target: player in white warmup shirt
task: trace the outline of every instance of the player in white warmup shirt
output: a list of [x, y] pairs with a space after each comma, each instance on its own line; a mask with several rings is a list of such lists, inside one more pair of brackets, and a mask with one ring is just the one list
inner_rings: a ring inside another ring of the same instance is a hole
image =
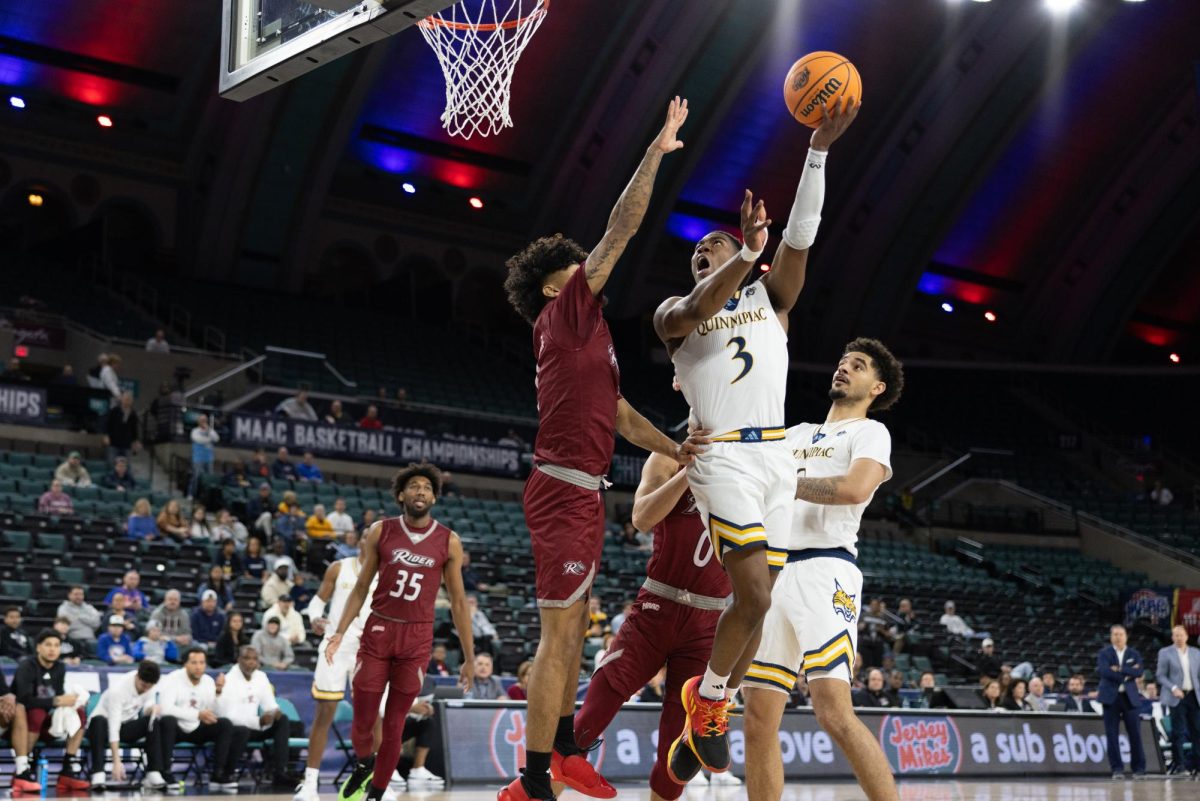
[[847, 344], [828, 393], [833, 403], [823, 424], [806, 423], [789, 428], [786, 439], [797, 471], [794, 511], [784, 567], [773, 588], [772, 603], [764, 621], [760, 646], [744, 679], [746, 782], [749, 801], [780, 801], [784, 778], [778, 733], [785, 705], [799, 672], [804, 671], [816, 719], [847, 756], [869, 801], [897, 801], [898, 795], [890, 768], [877, 740], [854, 714], [850, 690], [862, 593], [862, 575], [856, 564], [858, 533], [862, 515], [879, 485], [891, 478], [891, 438], [885, 426], [866, 415], [892, 407], [903, 390], [903, 367], [882, 343], [862, 337]]
[[[670, 354], [695, 427], [711, 433], [712, 447], [688, 468], [688, 480], [717, 555], [731, 580], [734, 600], [720, 617], [706, 673], [685, 683], [681, 695], [688, 720], [669, 753], [690, 748], [698, 765], [718, 773], [729, 769], [728, 703], [755, 653], [763, 618], [771, 602], [771, 570], [783, 568], [784, 543], [791, 526], [794, 467], [784, 436], [784, 407], [789, 359], [787, 343], [788, 316], [804, 285], [809, 250], [819, 223], [824, 194], [824, 169], [828, 149], [854, 120], [860, 105], [852, 99], [823, 109], [823, 121], [812, 137], [794, 205], [769, 273], [743, 287], [748, 274], [758, 266], [770, 223], [761, 199], [756, 205], [747, 189], [741, 210], [743, 244], [725, 232], [709, 233], [698, 242], [691, 263], [696, 286], [686, 297], [667, 298], [654, 314], [655, 329]], [[685, 782], [691, 775], [675, 776]]]

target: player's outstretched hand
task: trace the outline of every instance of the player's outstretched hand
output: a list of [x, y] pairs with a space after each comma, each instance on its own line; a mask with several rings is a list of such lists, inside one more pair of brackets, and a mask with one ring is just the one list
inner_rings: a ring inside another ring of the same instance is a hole
[[473, 686], [474, 676], [474, 672], [473, 661], [464, 660], [460, 668], [459, 685], [464, 693], [469, 692]]
[[751, 191], [746, 189], [740, 212], [743, 241], [748, 250], [759, 252], [765, 249], [768, 235], [768, 228], [772, 222], [767, 216], [764, 203], [761, 199], [755, 202]]
[[329, 641], [326, 647], [325, 657], [328, 664], [333, 665], [336, 652], [342, 640], [342, 634], [334, 633], [329, 637]]
[[856, 118], [861, 107], [861, 101], [851, 97], [836, 100], [831, 104], [822, 104], [822, 121], [811, 137], [810, 144], [814, 150], [825, 151], [843, 134]]
[[707, 451], [711, 443], [710, 435], [712, 431], [705, 429], [699, 429], [689, 433], [687, 439], [678, 446], [676, 458], [680, 465], [686, 466], [692, 463], [696, 456]]
[[652, 146], [665, 153], [670, 153], [683, 147], [684, 143], [677, 139], [677, 133], [689, 114], [687, 100], [676, 96], [669, 105], [666, 120], [663, 127]]

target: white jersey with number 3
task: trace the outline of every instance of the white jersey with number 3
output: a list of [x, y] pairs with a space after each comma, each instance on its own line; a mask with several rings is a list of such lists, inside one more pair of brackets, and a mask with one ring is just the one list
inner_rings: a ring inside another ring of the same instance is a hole
[[[360, 570], [359, 557], [353, 556], [339, 560], [340, 567], [326, 615], [329, 622], [329, 631], [336, 631], [341, 615], [358, 579]], [[371, 599], [376, 586], [377, 576], [369, 588], [358, 617], [352, 627], [356, 634], [360, 634], [367, 618], [370, 614]]]
[[789, 359], [786, 334], [771, 303], [766, 287], [758, 280], [736, 293], [718, 313], [687, 335], [672, 357], [681, 389], [691, 409], [694, 421], [717, 436], [744, 428], [772, 428], [782, 426]]

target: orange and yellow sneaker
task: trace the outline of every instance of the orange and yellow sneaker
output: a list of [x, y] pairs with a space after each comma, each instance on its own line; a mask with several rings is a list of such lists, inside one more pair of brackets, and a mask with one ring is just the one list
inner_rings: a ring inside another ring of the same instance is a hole
[[685, 683], [681, 691], [681, 698], [686, 716], [685, 728], [672, 748], [676, 748], [681, 742], [686, 744], [696, 756], [702, 767], [712, 772], [723, 772], [730, 768], [730, 757], [728, 741], [728, 713], [729, 703], [725, 699], [715, 700], [706, 699], [699, 694], [700, 676], [696, 676]]

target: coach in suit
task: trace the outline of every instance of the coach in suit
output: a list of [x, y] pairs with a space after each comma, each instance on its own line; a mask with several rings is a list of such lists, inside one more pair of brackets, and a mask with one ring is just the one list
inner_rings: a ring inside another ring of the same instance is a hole
[[1143, 674], [1142, 658], [1138, 651], [1127, 644], [1127, 631], [1123, 625], [1117, 624], [1110, 628], [1110, 645], [1099, 650], [1097, 665], [1099, 684], [1097, 699], [1102, 705], [1110, 767], [1115, 779], [1123, 776], [1123, 764], [1119, 747], [1119, 730], [1122, 719], [1125, 724], [1131, 751], [1131, 769], [1135, 779], [1145, 776], [1146, 764], [1140, 732], [1140, 717], [1138, 713], [1143, 701], [1136, 684], [1136, 678]]
[[1184, 734], [1192, 745], [1189, 768], [1193, 776], [1200, 775], [1200, 704], [1197, 699], [1197, 692], [1200, 688], [1200, 649], [1187, 645], [1188, 636], [1186, 628], [1180, 624], [1171, 629], [1173, 644], [1159, 650], [1156, 677], [1161, 689], [1161, 702], [1170, 712], [1173, 761], [1175, 769], [1182, 769]]

